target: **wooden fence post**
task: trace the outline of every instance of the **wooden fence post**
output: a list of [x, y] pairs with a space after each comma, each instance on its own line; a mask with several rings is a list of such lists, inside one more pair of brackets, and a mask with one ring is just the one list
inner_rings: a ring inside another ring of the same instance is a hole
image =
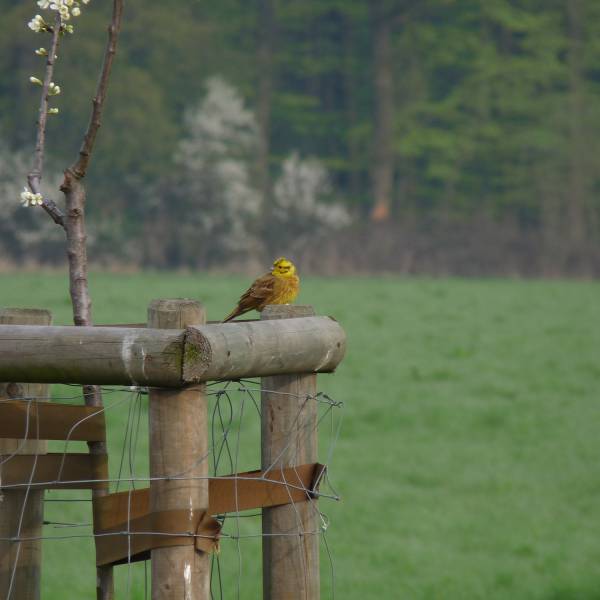
[[[185, 388], [177, 389], [151, 388], [149, 392], [150, 477], [199, 477], [203, 479], [179, 479], [150, 481], [150, 512], [187, 509], [208, 509], [208, 436], [207, 401], [204, 383]], [[208, 600], [210, 593], [210, 563], [208, 554], [199, 551], [190, 545], [158, 548], [151, 550], [152, 578], [152, 600], [183, 599]], [[189, 300], [153, 300], [148, 309], [148, 327], [182, 329], [189, 325], [204, 324], [206, 320], [205, 310], [200, 303]], [[195, 531], [195, 524], [191, 518], [188, 531]]]
[[[320, 594], [319, 557], [318, 513], [312, 501], [263, 509], [262, 513], [263, 547], [263, 597], [267, 600], [317, 600]], [[301, 374], [297, 375], [279, 375], [262, 378], [261, 413], [261, 457], [262, 469], [277, 470], [284, 467], [317, 462], [317, 402], [306, 398], [316, 393], [316, 374]], [[313, 316], [315, 311], [310, 306], [270, 305], [263, 310], [261, 319], [274, 319]]]
[[[7, 600], [40, 600], [42, 541], [38, 540], [18, 542], [0, 541], [0, 597]], [[0, 538], [15, 537], [34, 538], [42, 536], [44, 490], [7, 490], [0, 492]], [[35, 403], [48, 396], [49, 386], [45, 384], [22, 384], [14, 382], [0, 383], [0, 399], [16, 398], [21, 399], [33, 398], [29, 409], [31, 415], [35, 414]], [[50, 325], [52, 319], [50, 311], [38, 309], [8, 309], [0, 309], [0, 324], [41, 325]], [[32, 440], [25, 442], [12, 439], [0, 439], [0, 461], [14, 452], [21, 454], [42, 454], [47, 452], [47, 442]], [[3, 469], [0, 465], [0, 478]]]

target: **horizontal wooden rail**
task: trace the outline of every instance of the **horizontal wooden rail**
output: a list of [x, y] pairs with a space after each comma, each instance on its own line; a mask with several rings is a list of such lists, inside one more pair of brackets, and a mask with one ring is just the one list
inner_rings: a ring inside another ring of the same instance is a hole
[[[100, 463], [106, 463], [107, 459], [105, 455], [94, 455], [78, 453], [51, 453], [42, 455], [16, 455], [9, 458], [2, 466], [0, 489], [24, 489], [28, 487], [48, 489], [92, 489], [104, 484], [98, 481], [98, 467]], [[0, 456], [0, 459], [5, 460], [6, 456]]]
[[103, 408], [89, 406], [19, 400], [0, 402], [0, 438], [84, 441], [103, 441], [105, 437], [105, 417]]
[[0, 381], [109, 384], [114, 385], [143, 385], [159, 387], [178, 387], [203, 381], [295, 373], [332, 372], [345, 354], [345, 332], [333, 318], [320, 316], [266, 321], [251, 321], [193, 326], [183, 330], [106, 327], [63, 327], [20, 325], [0, 325]]
[[[210, 531], [218, 535], [219, 529], [213, 530], [214, 522], [205, 516], [199, 527], [202, 513], [189, 508], [152, 514], [150, 507], [149, 487], [107, 495], [97, 502], [96, 543], [98, 565], [132, 562], [149, 559], [149, 549], [163, 546], [197, 544], [205, 541], [204, 551], [209, 551], [215, 546]], [[286, 469], [276, 469], [269, 471], [253, 471], [209, 478], [209, 499], [208, 516], [308, 501], [316, 493], [326, 467], [319, 464], [306, 464]], [[201, 537], [194, 539], [193, 533]]]

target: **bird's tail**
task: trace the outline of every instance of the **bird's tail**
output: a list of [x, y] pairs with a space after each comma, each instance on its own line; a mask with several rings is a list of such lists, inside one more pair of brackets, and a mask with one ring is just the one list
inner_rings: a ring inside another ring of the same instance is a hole
[[222, 323], [228, 322], [232, 320], [236, 317], [240, 315], [246, 311], [242, 311], [239, 307], [236, 307], [228, 316], [223, 319]]

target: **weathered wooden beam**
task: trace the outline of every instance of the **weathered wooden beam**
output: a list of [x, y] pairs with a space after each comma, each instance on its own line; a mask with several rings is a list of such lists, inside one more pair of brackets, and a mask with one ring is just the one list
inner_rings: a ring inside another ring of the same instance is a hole
[[[187, 331], [183, 373], [183, 380], [189, 382], [298, 373], [332, 372], [341, 361], [345, 352], [345, 334], [338, 322], [329, 317], [312, 317], [227, 323], [200, 327], [189, 327]], [[302, 311], [304, 307], [294, 306], [296, 310]]]
[[66, 383], [121, 384], [125, 385], [138, 384], [162, 386], [181, 386], [182, 358], [185, 332], [181, 330], [168, 332], [156, 329], [75, 327], [47, 327], [0, 325], [0, 380]]
[[345, 333], [334, 319], [322, 316], [265, 321], [250, 321], [194, 326], [185, 329], [66, 327], [0, 325], [0, 381], [110, 384], [115, 385], [146, 385], [156, 387], [175, 387], [209, 380], [297, 373], [333, 371], [342, 359], [345, 351]]
[[10, 493], [14, 490], [23, 490], [27, 488], [38, 489], [97, 489], [106, 482], [97, 481], [97, 471], [98, 465], [107, 466], [107, 458], [105, 454], [97, 458], [87, 453], [50, 453], [41, 455], [16, 455], [3, 465], [1, 485], [4, 494]]
[[[37, 400], [17, 400], [0, 402], [0, 438], [17, 438], [34, 440], [104, 441], [105, 437], [105, 415], [103, 409], [90, 406], [43, 402]], [[23, 385], [12, 386], [23, 390]], [[18, 396], [24, 397], [22, 390]], [[0, 395], [3, 387], [0, 383]]]

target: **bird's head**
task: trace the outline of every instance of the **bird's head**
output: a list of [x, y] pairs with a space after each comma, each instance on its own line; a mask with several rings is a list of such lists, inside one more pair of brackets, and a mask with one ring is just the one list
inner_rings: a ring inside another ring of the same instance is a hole
[[279, 257], [273, 264], [273, 268], [271, 272], [273, 275], [281, 277], [293, 277], [296, 273], [296, 269], [294, 264], [290, 261], [284, 257]]

